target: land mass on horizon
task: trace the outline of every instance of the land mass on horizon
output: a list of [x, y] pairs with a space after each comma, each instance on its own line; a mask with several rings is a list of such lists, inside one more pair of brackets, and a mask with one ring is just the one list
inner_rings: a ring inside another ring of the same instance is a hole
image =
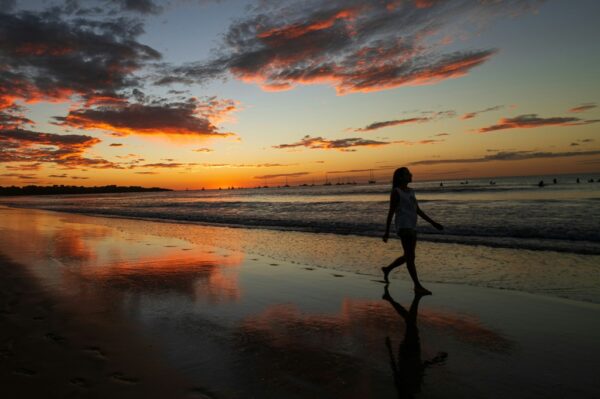
[[86, 187], [84, 186], [57, 185], [47, 186], [42, 186], [31, 185], [20, 187], [14, 186], [4, 187], [0, 186], [0, 196], [38, 195], [80, 194], [116, 193], [135, 192], [148, 192], [173, 191], [170, 189], [156, 187], [126, 186], [119, 186], [113, 185]]

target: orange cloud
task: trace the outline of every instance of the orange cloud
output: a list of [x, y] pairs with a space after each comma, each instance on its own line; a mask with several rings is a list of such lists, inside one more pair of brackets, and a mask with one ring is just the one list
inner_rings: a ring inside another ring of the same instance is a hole
[[302, 24], [294, 24], [286, 26], [273, 28], [257, 34], [257, 37], [261, 39], [272, 40], [288, 40], [295, 39], [310, 32], [331, 28], [337, 20], [351, 20], [355, 18], [359, 10], [358, 8], [350, 8], [348, 9], [343, 9], [336, 12], [332, 15], [319, 20], [319, 19]]
[[255, 13], [232, 24], [225, 35], [216, 57], [206, 62], [197, 62], [175, 67], [165, 66], [157, 80], [158, 84], [202, 82], [229, 74], [242, 81], [259, 85], [264, 91], [286, 91], [303, 84], [325, 84], [333, 86], [338, 94], [375, 91], [405, 86], [433, 84], [443, 80], [465, 76], [474, 68], [486, 62], [497, 52], [493, 48], [471, 51], [449, 51], [449, 44], [453, 42], [457, 23], [471, 17], [492, 18], [507, 14], [516, 15], [518, 11], [530, 9], [530, 1], [514, 2], [458, 2], [425, 0], [399, 2], [395, 1], [368, 2], [331, 0], [327, 2], [310, 1], [286, 5], [266, 4], [257, 9]]
[[207, 102], [201, 102], [194, 97], [185, 102], [141, 103], [132, 103], [105, 105], [94, 108], [83, 108], [71, 110], [66, 117], [54, 117], [59, 125], [68, 126], [83, 129], [98, 129], [112, 132], [118, 135], [180, 135], [200, 137], [223, 137], [232, 136], [234, 133], [224, 133], [219, 131], [209, 118], [221, 118], [226, 114], [236, 109], [234, 104], [213, 99]]

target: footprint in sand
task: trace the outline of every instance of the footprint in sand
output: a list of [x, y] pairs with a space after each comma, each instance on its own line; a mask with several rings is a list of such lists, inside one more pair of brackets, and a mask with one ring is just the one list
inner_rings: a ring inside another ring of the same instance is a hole
[[338, 274], [333, 274], [334, 277], [339, 277], [337, 278], [341, 277], [344, 277], [344, 275]]
[[84, 378], [78, 377], [76, 377], [70, 380], [70, 382], [71, 384], [82, 388], [86, 388], [89, 386], [87, 382]]
[[64, 337], [58, 334], [53, 332], [48, 332], [50, 333], [45, 334], [45, 338], [49, 339], [55, 342], [60, 343], [65, 342], [67, 339]]
[[254, 258], [250, 259], [253, 261], [257, 261], [260, 259]]
[[28, 377], [30, 377], [34, 376], [38, 373], [35, 371], [30, 369], [24, 368], [20, 368], [15, 370], [14, 369], [14, 374], [20, 375]]
[[269, 265], [271, 266], [278, 266], [280, 265], [276, 263], [272, 263], [272, 264]]
[[99, 359], [104, 360], [106, 359], [106, 355], [104, 353], [100, 348], [95, 346], [90, 346], [92, 347], [87, 347], [83, 350], [90, 355]]
[[315, 269], [310, 267], [306, 267], [303, 269], [311, 271]]
[[190, 396], [191, 398], [200, 399], [211, 399], [215, 398], [214, 394], [213, 394], [202, 388], [194, 387], [189, 390]]
[[127, 384], [136, 384], [140, 381], [139, 380], [135, 378], [125, 376], [122, 372], [116, 372], [110, 375], [111, 379], [115, 381], [115, 382]]
[[13, 356], [15, 354], [11, 351], [6, 349], [2, 349], [1, 351], [0, 349], [0, 358], [8, 358]]

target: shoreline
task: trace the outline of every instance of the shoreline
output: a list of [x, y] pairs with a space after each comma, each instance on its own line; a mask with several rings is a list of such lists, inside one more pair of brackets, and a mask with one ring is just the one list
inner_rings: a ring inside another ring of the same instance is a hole
[[[196, 222], [119, 216], [115, 215], [91, 215], [82, 213], [15, 207], [0, 207], [0, 211], [12, 209], [24, 212], [48, 212], [58, 216], [71, 215], [75, 218], [89, 218], [106, 227], [124, 225], [138, 232], [148, 230], [153, 234], [166, 237], [178, 236], [194, 244], [210, 245], [233, 250], [242, 250], [249, 253], [268, 256], [274, 259], [344, 272], [350, 272], [379, 278], [381, 266], [386, 265], [402, 252], [398, 240], [392, 240], [386, 245], [377, 237], [269, 229], [240, 226], [231, 227], [214, 224], [200, 224]], [[422, 281], [448, 283], [469, 286], [495, 288], [600, 304], [600, 282], [595, 282], [588, 277], [597, 273], [597, 266], [600, 262], [600, 255], [579, 254], [547, 251], [425, 241], [420, 241], [417, 248], [417, 265]], [[408, 280], [406, 273], [392, 274], [392, 279]], [[311, 252], [302, 251], [299, 247], [313, 248]], [[270, 245], [274, 241], [281, 241], [280, 245]], [[217, 240], [211, 237], [224, 237]]]
[[[0, 357], [3, 385], [17, 389], [25, 397], [39, 397], [39, 393], [95, 397], [303, 398], [310, 397], [345, 398], [396, 397], [400, 392], [419, 393], [423, 398], [528, 396], [533, 398], [594, 397], [600, 392], [600, 383], [595, 376], [600, 360], [591, 355], [600, 349], [596, 334], [600, 327], [600, 305], [528, 293], [434, 282], [425, 283], [435, 295], [415, 299], [409, 283], [395, 275], [389, 287], [389, 300], [382, 300], [385, 285], [371, 275], [311, 266], [297, 258], [283, 260], [271, 257], [275, 249], [295, 241], [299, 255], [308, 252], [293, 233], [281, 233], [268, 253], [248, 252], [247, 246], [258, 246], [263, 237], [252, 231], [246, 236], [230, 236], [222, 229], [192, 229], [201, 236], [193, 243], [190, 228], [141, 221], [111, 220], [51, 212], [18, 210], [5, 212], [0, 219], [0, 230], [6, 238], [0, 242], [0, 252], [10, 261], [0, 263], [14, 278], [0, 280], [2, 350]], [[402, 310], [416, 309], [417, 341], [413, 341]], [[401, 348], [411, 344], [419, 357], [403, 355]], [[216, 246], [225, 239], [231, 248]]]
[[[589, 246], [596, 243], [592, 241], [580, 240], [575, 241], [546, 238], [549, 243], [539, 244], [539, 238], [517, 237], [494, 237], [497, 241], [491, 242], [487, 236], [463, 235], [453, 237], [434, 232], [419, 232], [420, 241], [435, 244], [452, 244], [468, 246], [480, 246], [492, 249], [503, 249], [558, 253], [563, 254], [587, 255], [600, 257], [600, 249], [590, 249]], [[380, 238], [381, 234], [377, 233], [369, 234], [357, 234], [346, 230], [334, 231], [322, 231], [317, 228], [312, 228], [297, 226], [265, 225], [248, 225], [232, 223], [223, 223], [197, 220], [181, 219], [170, 219], [147, 216], [135, 216], [123, 214], [100, 213], [74, 210], [40, 208], [23, 206], [0, 204], [0, 208], [27, 209], [87, 216], [102, 218], [122, 219], [174, 224], [182, 224], [211, 227], [219, 227], [229, 229], [267, 230], [277, 232], [295, 232], [299, 233], [350, 236], [361, 238]], [[575, 243], [585, 246], [577, 250], [568, 249]], [[527, 242], [529, 244], [523, 247], [523, 242]]]

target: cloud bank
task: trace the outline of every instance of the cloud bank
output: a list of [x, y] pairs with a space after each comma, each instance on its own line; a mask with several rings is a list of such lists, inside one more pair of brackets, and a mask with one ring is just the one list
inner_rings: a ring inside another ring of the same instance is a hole
[[302, 2], [288, 2], [266, 1], [255, 7], [248, 17], [235, 21], [230, 27], [212, 60], [167, 68], [157, 80], [157, 84], [204, 82], [208, 80], [229, 75], [246, 82], [259, 84], [264, 90], [288, 90], [300, 84], [329, 84], [340, 94], [375, 91], [409, 85], [429, 84], [466, 75], [474, 68], [486, 62], [496, 53], [496, 49], [451, 50], [447, 48], [450, 37], [466, 33], [460, 27], [471, 25], [474, 19], [483, 22], [508, 14], [514, 15], [535, 5], [537, 1], [477, 1], [465, 0], [443, 1], [380, 1], [336, 0], [324, 2], [315, 0]]

